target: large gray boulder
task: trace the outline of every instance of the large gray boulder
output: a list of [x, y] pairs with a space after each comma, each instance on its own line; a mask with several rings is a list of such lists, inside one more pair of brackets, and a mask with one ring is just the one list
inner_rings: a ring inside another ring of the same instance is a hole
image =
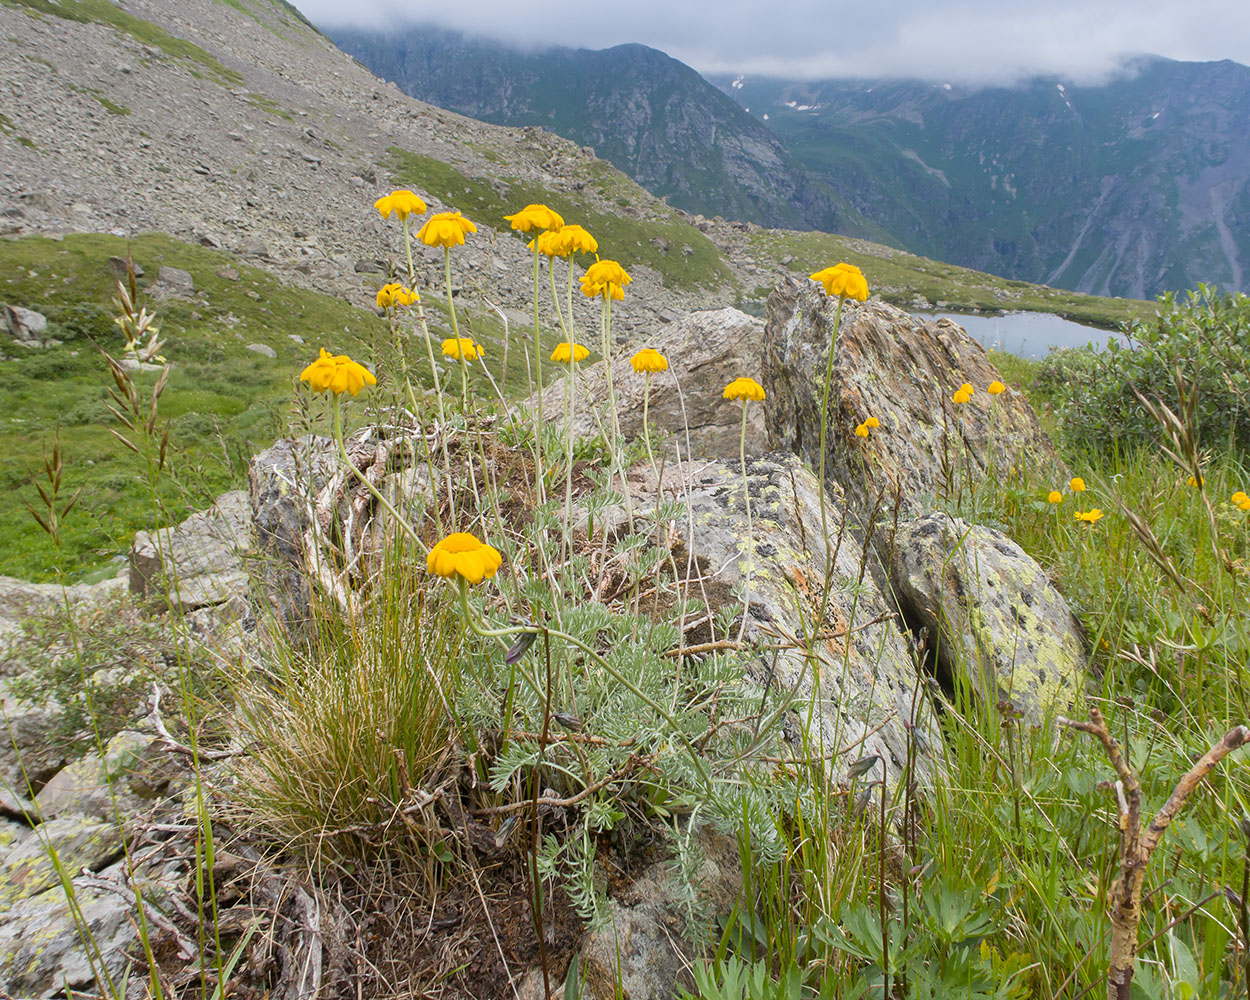
[[909, 618], [928, 627], [941, 669], [992, 703], [1008, 701], [1033, 724], [1071, 711], [1082, 690], [1087, 658], [1077, 620], [1042, 568], [1007, 536], [993, 529], [935, 513], [900, 525], [894, 536], [893, 584], [897, 598]]
[[6, 328], [19, 345], [29, 347], [41, 347], [47, 326], [47, 320], [44, 315], [34, 310], [18, 306], [6, 305], [4, 311]]
[[159, 593], [173, 606], [185, 612], [246, 596], [249, 580], [244, 560], [253, 547], [252, 514], [247, 495], [244, 491], [232, 491], [221, 495], [210, 509], [193, 515], [176, 527], [136, 533], [129, 555], [131, 592], [141, 595]]
[[[1067, 479], [1062, 464], [1024, 396], [1010, 388], [999, 396], [989, 396], [985, 388], [1000, 377], [983, 347], [950, 319], [922, 320], [895, 307], [873, 300], [845, 303], [830, 395], [826, 458], [826, 477], [842, 484], [859, 510], [872, 510], [880, 496], [888, 510], [897, 501], [904, 516], [927, 512], [931, 498], [973, 488], [991, 471], [1004, 481], [1013, 469], [1029, 466], [1052, 469], [1055, 482]], [[815, 282], [790, 278], [778, 285], [769, 298], [764, 340], [763, 384], [770, 397], [765, 407], [770, 447], [799, 454], [813, 468], [818, 468], [822, 397], [836, 305]], [[951, 397], [964, 382], [976, 388], [970, 402], [956, 406]], [[874, 416], [881, 424], [865, 438], [856, 437], [855, 427]]]
[[[631, 347], [617, 352], [612, 359], [612, 380], [622, 434], [631, 438], [642, 435], [645, 378], [632, 370], [631, 359], [637, 349], [649, 346], [661, 351], [670, 363], [669, 371], [651, 376], [647, 418], [653, 435], [674, 435], [684, 456], [732, 458], [739, 456], [741, 405], [721, 398], [724, 387], [739, 376], [761, 377], [763, 323], [734, 308], [691, 312], [664, 328], [651, 340], [641, 340]], [[594, 413], [607, 414], [607, 367], [600, 362], [578, 366], [574, 434], [585, 439], [599, 433]], [[545, 421], [563, 427], [566, 376], [557, 378], [544, 390], [542, 402]], [[765, 450], [764, 415], [758, 406], [748, 410], [747, 454], [758, 454]], [[535, 401], [529, 399], [519, 410], [530, 414]]]

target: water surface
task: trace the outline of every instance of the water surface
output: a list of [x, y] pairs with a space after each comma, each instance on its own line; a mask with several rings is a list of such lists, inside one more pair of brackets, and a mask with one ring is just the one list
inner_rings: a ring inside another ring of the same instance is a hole
[[1091, 343], [1101, 350], [1110, 338], [1124, 344], [1128, 342], [1120, 333], [1078, 323], [1050, 313], [1022, 312], [993, 315], [941, 312], [913, 314], [926, 319], [948, 318], [964, 327], [970, 335], [988, 349], [1002, 350], [1022, 357], [1035, 359], [1043, 357], [1054, 347], [1079, 347]]

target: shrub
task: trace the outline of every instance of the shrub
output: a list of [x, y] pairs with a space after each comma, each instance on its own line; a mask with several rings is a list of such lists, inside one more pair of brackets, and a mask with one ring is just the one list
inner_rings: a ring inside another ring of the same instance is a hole
[[1137, 398], [1137, 393], [1175, 407], [1174, 373], [1179, 370], [1184, 381], [1198, 390], [1198, 419], [1202, 441], [1207, 445], [1219, 441], [1243, 446], [1250, 438], [1250, 299], [1244, 294], [1220, 295], [1213, 286], [1201, 285], [1180, 299], [1171, 293], [1160, 297], [1159, 317], [1149, 324], [1137, 320], [1123, 327], [1129, 347], [1111, 341], [1104, 351], [1086, 347], [1054, 351], [1044, 360], [1038, 375], [1038, 387], [1053, 400], [1062, 434], [1069, 440], [1093, 442], [1105, 448], [1121, 443], [1153, 442], [1158, 427]]

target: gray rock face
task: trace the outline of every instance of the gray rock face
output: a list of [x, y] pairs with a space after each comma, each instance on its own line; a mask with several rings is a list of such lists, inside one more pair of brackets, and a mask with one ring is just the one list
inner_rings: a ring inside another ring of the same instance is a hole
[[0, 709], [5, 727], [0, 742], [0, 788], [8, 788], [23, 795], [28, 794], [28, 785], [38, 788], [63, 766], [66, 760], [63, 748], [51, 739], [60, 708], [50, 696], [36, 703], [20, 699], [13, 694], [7, 682], [0, 680]]
[[5, 305], [5, 320], [7, 329], [20, 346], [35, 347], [42, 346], [43, 335], [47, 326], [47, 318], [36, 311], [22, 307]]
[[[1042, 466], [1053, 469], [1056, 482], [1068, 475], [1025, 398], [1011, 389], [995, 397], [985, 391], [990, 382], [1001, 379], [982, 347], [951, 320], [924, 321], [886, 304], [871, 299], [865, 303], [848, 302], [844, 308], [830, 396], [826, 457], [827, 476], [843, 485], [860, 511], [870, 509], [881, 495], [888, 509], [897, 495], [904, 515], [925, 512], [926, 498], [968, 488], [991, 471], [1004, 480], [1014, 466]], [[822, 395], [836, 303], [816, 283], [792, 278], [779, 284], [770, 297], [764, 339], [763, 384], [770, 397], [765, 408], [770, 447], [794, 452], [818, 469]], [[976, 388], [971, 400], [960, 407], [952, 402], [952, 396], [965, 381]], [[855, 427], [874, 415], [881, 423], [866, 439], [855, 436]]]
[[6, 637], [18, 628], [22, 618], [35, 612], [62, 605], [67, 598], [71, 604], [101, 600], [127, 585], [124, 578], [113, 578], [94, 584], [77, 584], [63, 588], [56, 584], [35, 584], [9, 577], [0, 577], [0, 647]]
[[1087, 658], [1075, 616], [1039, 565], [1003, 533], [937, 513], [900, 525], [894, 540], [893, 583], [899, 602], [912, 618], [928, 627], [942, 668], [990, 701], [1008, 700], [1032, 722], [1039, 722], [1057, 713], [1067, 714], [1081, 692]]
[[333, 474], [337, 466], [335, 446], [330, 439], [310, 436], [302, 439], [282, 439], [253, 459], [249, 467], [249, 499], [261, 562], [258, 582], [265, 600], [278, 622], [293, 632], [303, 627], [308, 619], [309, 586], [304, 561], [304, 534], [311, 522], [312, 501]]
[[[690, 453], [697, 457], [736, 458], [739, 454], [741, 404], [722, 399], [723, 387], [740, 376], [760, 377], [762, 323], [737, 309], [726, 308], [687, 314], [651, 340], [643, 340], [613, 356], [612, 377], [622, 433], [631, 438], [642, 434], [645, 377], [633, 371], [630, 361], [636, 349], [650, 345], [666, 355], [671, 370], [651, 376], [647, 418], [654, 438], [657, 433], [675, 435], [684, 456], [687, 449], [684, 427], [690, 427]], [[607, 394], [605, 367], [602, 362], [578, 367], [574, 433], [587, 438], [599, 432], [593, 412], [605, 413]], [[544, 418], [562, 427], [566, 376], [549, 385], [543, 395]], [[759, 406], [748, 409], [747, 452], [757, 454], [765, 450], [764, 415]], [[527, 401], [521, 409], [529, 413], [533, 401]]]
[[130, 553], [130, 590], [137, 594], [146, 594], [154, 590], [165, 592], [171, 603], [185, 611], [221, 603], [246, 594], [248, 579], [243, 559], [252, 546], [251, 511], [246, 492], [232, 491], [221, 496], [209, 510], [193, 515], [177, 527], [151, 532], [137, 531]]
[[195, 291], [194, 280], [191, 274], [185, 270], [171, 266], [165, 265], [159, 268], [157, 278], [147, 290], [147, 294], [155, 301], [160, 302], [175, 298], [188, 299], [192, 297]]
[[[822, 537], [817, 478], [793, 455], [772, 454], [748, 461], [748, 488], [751, 498], [752, 528], [748, 536], [740, 464], [721, 461], [685, 463], [680, 469], [665, 470], [665, 490], [683, 498], [689, 515], [676, 525], [719, 599], [712, 598], [713, 609], [744, 599], [747, 565], [752, 566], [747, 634], [780, 646], [756, 661], [752, 678], [795, 696], [785, 724], [787, 740], [801, 753], [834, 754], [828, 767], [836, 778], [857, 758], [880, 755], [888, 780], [896, 781], [910, 755], [917, 775], [924, 776], [932, 766], [930, 751], [939, 739], [922, 677], [918, 674], [909, 644], [869, 573], [865, 572], [861, 545], [849, 535], [844, 497], [836, 489], [826, 493], [826, 516], [834, 550], [830, 554]], [[803, 631], [795, 601], [801, 602], [802, 622], [815, 623], [828, 567], [832, 584], [823, 629], [814, 647], [816, 663], [790, 644]], [[650, 469], [640, 465], [630, 475], [636, 486], [636, 510], [654, 503], [654, 481]]]
[[69, 812], [91, 816], [107, 822], [115, 822], [114, 799], [121, 816], [128, 816], [144, 806], [167, 782], [158, 772], [166, 756], [156, 745], [156, 738], [150, 734], [124, 730], [108, 742], [103, 757], [93, 752], [58, 772], [38, 793], [36, 800], [41, 815], [47, 819]]

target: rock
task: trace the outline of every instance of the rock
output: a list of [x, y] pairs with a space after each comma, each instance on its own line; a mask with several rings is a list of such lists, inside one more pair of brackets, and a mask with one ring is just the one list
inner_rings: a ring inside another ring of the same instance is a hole
[[121, 731], [108, 742], [103, 758], [95, 751], [64, 768], [48, 781], [35, 798], [40, 814], [46, 819], [69, 813], [91, 816], [105, 821], [116, 822], [118, 812], [124, 818], [142, 810], [149, 801], [163, 792], [169, 781], [169, 772], [164, 767], [168, 756], [160, 748], [154, 735], [132, 731]]
[[1082, 691], [1087, 658], [1077, 620], [1041, 567], [1008, 537], [995, 530], [936, 513], [900, 525], [894, 537], [892, 572], [895, 593], [907, 617], [928, 627], [941, 669], [988, 700], [1009, 700], [1030, 722], [1041, 723], [1057, 713], [1068, 714]]
[[154, 533], [142, 531], [136, 533], [130, 552], [130, 588], [133, 593], [146, 594], [155, 590], [167, 595], [170, 601], [185, 611], [211, 604], [218, 604], [247, 593], [248, 579], [243, 560], [253, 545], [250, 507], [247, 495], [242, 490], [224, 494], [206, 511], [193, 515], [176, 528], [166, 528]]
[[[991, 466], [1004, 481], [1012, 468], [1024, 465], [1053, 469], [1055, 482], [1067, 479], [1066, 471], [1024, 396], [1010, 390], [996, 397], [984, 392], [990, 381], [1002, 380], [981, 345], [950, 320], [924, 321], [892, 306], [872, 300], [845, 304], [830, 397], [826, 451], [827, 477], [842, 484], [860, 511], [871, 510], [880, 495], [888, 509], [898, 496], [904, 516], [927, 512], [927, 498], [953, 490], [961, 480], [979, 480]], [[831, 329], [837, 304], [815, 283], [788, 277], [770, 294], [764, 338], [763, 383], [769, 397], [765, 409], [770, 447], [795, 452], [818, 469], [822, 399]], [[957, 407], [950, 398], [964, 381], [977, 388], [970, 402]], [[881, 422], [868, 438], [856, 438], [855, 427], [872, 415]]]
[[21, 620], [30, 615], [62, 606], [67, 598], [72, 604], [102, 601], [126, 586], [125, 579], [118, 577], [109, 579], [93, 584], [77, 584], [63, 588], [57, 584], [35, 584], [9, 577], [0, 577], [0, 643], [20, 627]]
[[234, 267], [224, 266], [216, 271], [217, 276], [224, 280], [228, 280], [236, 283], [240, 278], [239, 272]]
[[[653, 435], [675, 435], [684, 455], [686, 448], [685, 427], [689, 428], [691, 454], [698, 457], [736, 458], [739, 454], [741, 404], [722, 399], [723, 387], [737, 377], [759, 373], [761, 365], [761, 322], [733, 308], [690, 313], [665, 327], [663, 337], [650, 343], [669, 358], [670, 371], [651, 376], [648, 419]], [[632, 350], [618, 353], [613, 360], [612, 375], [622, 433], [630, 438], [642, 433], [644, 377], [632, 371]], [[606, 406], [606, 372], [602, 362], [579, 367], [574, 432], [582, 438], [598, 433], [592, 409], [601, 410]], [[563, 427], [565, 376], [550, 384], [542, 395], [544, 419]], [[747, 454], [765, 451], [764, 414], [759, 406], [748, 409]], [[522, 404], [521, 411], [530, 414], [533, 400]]]
[[195, 289], [193, 277], [189, 272], [178, 268], [164, 265], [159, 268], [157, 280], [147, 290], [150, 297], [156, 301], [164, 301], [172, 298], [189, 299], [194, 295]]
[[[609, 916], [603, 927], [587, 932], [574, 957], [579, 961], [584, 1000], [615, 1000], [620, 995], [636, 1000], [669, 1000], [678, 985], [694, 989], [688, 973], [692, 957], [686, 946], [692, 931], [688, 896], [668, 863], [650, 865], [616, 897], [609, 902]], [[695, 835], [701, 862], [695, 882], [700, 891], [699, 909], [720, 916], [729, 914], [742, 890], [742, 873], [737, 843], [705, 828]], [[518, 991], [521, 1000], [543, 1000], [542, 974], [540, 969], [529, 972]], [[698, 930], [700, 939], [706, 937], [706, 927]], [[618, 969], [621, 993], [616, 993]]]
[[45, 316], [33, 310], [19, 306], [5, 305], [6, 326], [9, 332], [21, 346], [34, 347], [42, 346], [43, 335], [47, 327], [47, 320]]
[[252, 459], [249, 468], [249, 497], [262, 569], [260, 584], [266, 605], [281, 626], [293, 634], [302, 630], [309, 620], [309, 595], [308, 574], [305, 569], [303, 536], [310, 523], [311, 500], [324, 486], [337, 467], [337, 452], [333, 440], [312, 435], [299, 439], [282, 439]]
[[256, 343], [246, 345], [246, 349], [262, 355], [269, 358], [273, 359], [277, 357], [276, 351], [271, 347], [265, 344]]
[[[0, 982], [15, 996], [34, 998], [64, 996], [67, 987], [77, 992], [96, 986], [95, 976], [82, 941], [79, 926], [68, 904], [64, 890], [59, 885], [19, 902], [0, 917]], [[133, 912], [124, 894], [81, 884], [75, 886], [75, 897], [81, 917], [110, 974], [117, 982], [129, 961], [125, 953], [136, 937]]]
[[[927, 695], [926, 680], [918, 674], [908, 641], [872, 578], [861, 566], [863, 547], [842, 530], [848, 515], [841, 490], [826, 491], [826, 514], [830, 537], [835, 540], [831, 587], [821, 640], [814, 643], [820, 667], [814, 672], [803, 650], [784, 648], [758, 658], [751, 672], [752, 679], [795, 694], [794, 706], [785, 722], [786, 738], [799, 754], [804, 746], [843, 751], [828, 764], [835, 779], [857, 758], [879, 755], [888, 781], [896, 781], [908, 758], [910, 740], [915, 777], [927, 777], [934, 765], [931, 752], [940, 739]], [[747, 461], [754, 552], [747, 634], [780, 643], [803, 632], [795, 601], [802, 601], [802, 621], [815, 622], [828, 558], [823, 538], [816, 476], [793, 455], [775, 453]], [[683, 498], [688, 511], [673, 523], [706, 578], [712, 612], [743, 599], [748, 546], [741, 469], [736, 460], [685, 463], [665, 469], [664, 495]], [[654, 509], [654, 475], [645, 463], [630, 472], [635, 511]]]
[[125, 371], [134, 372], [150, 373], [163, 371], [165, 365], [158, 363], [146, 362], [140, 361], [137, 357], [127, 356], [117, 360], [118, 366]]
[[[128, 263], [126, 259], [119, 256], [110, 256], [107, 261], [107, 265], [117, 278], [124, 279], [127, 273]], [[136, 278], [141, 278], [145, 274], [144, 269], [137, 263], [132, 261], [130, 262]]]
[[122, 850], [121, 830], [116, 823], [77, 814], [69, 814], [44, 822], [17, 840], [0, 860], [0, 916], [6, 924], [12, 920], [5, 915], [17, 904], [61, 884], [59, 876], [51, 860], [49, 849], [54, 847], [63, 869], [76, 874], [85, 868], [95, 870], [111, 862]]
[[52, 737], [61, 708], [50, 696], [39, 703], [18, 699], [6, 681], [0, 681], [0, 717], [4, 720], [5, 730], [0, 741], [0, 788], [10, 788], [25, 795], [29, 786], [38, 789], [66, 764], [63, 749]]

